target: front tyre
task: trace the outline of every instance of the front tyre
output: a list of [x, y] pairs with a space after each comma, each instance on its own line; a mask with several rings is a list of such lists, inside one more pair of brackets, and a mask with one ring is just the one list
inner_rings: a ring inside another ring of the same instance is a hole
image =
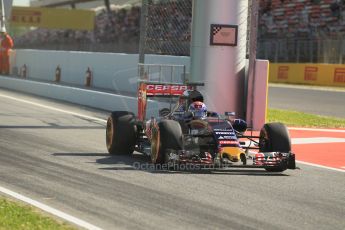
[[[291, 151], [291, 142], [289, 134], [287, 129], [285, 125], [281, 123], [268, 123], [263, 126], [263, 127], [260, 132], [259, 145], [260, 152], [275, 152], [290, 153]], [[287, 162], [281, 162], [281, 164], [277, 166], [271, 166], [264, 168], [268, 171], [273, 172], [280, 172], [284, 171], [289, 167]]]
[[260, 132], [259, 144], [260, 152], [282, 152], [289, 153], [291, 150], [291, 142], [289, 134], [287, 129], [285, 125], [281, 123], [268, 123], [263, 126], [263, 127]]
[[135, 117], [133, 113], [125, 111], [116, 111], [112, 112], [107, 121], [106, 132], [106, 143], [107, 149], [110, 154], [129, 154], [133, 153], [136, 142], [136, 138], [137, 128], [135, 124]]
[[152, 163], [157, 164], [167, 163], [166, 155], [167, 157], [166, 151], [170, 149], [176, 151], [183, 149], [183, 137], [182, 130], [180, 125], [177, 121], [171, 120], [163, 120], [156, 125], [158, 126], [153, 127], [152, 131], [151, 148], [151, 159]]

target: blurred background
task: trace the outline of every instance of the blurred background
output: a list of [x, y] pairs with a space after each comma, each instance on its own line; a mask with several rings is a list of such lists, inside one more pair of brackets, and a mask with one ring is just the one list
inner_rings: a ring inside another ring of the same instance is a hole
[[[79, 9], [90, 10], [94, 12], [94, 27], [89, 30], [82, 29], [46, 28], [31, 26], [22, 26], [9, 22], [7, 27], [14, 40], [16, 49], [72, 50], [76, 51], [139, 53], [140, 42], [145, 46], [145, 53], [184, 56], [189, 56], [191, 33], [192, 0], [103, 0], [98, 1], [86, 0], [13, 0], [13, 6], [44, 7], [66, 9]], [[257, 58], [270, 60], [275, 63], [284, 62], [295, 63], [299, 62], [322, 63], [345, 63], [345, 0], [259, 0], [259, 25], [257, 41]], [[145, 34], [144, 39], [140, 41], [140, 21], [145, 19], [144, 30]], [[146, 3], [144, 11], [145, 17], [141, 18], [142, 6], [142, 1]], [[251, 0], [247, 2], [251, 7]]]

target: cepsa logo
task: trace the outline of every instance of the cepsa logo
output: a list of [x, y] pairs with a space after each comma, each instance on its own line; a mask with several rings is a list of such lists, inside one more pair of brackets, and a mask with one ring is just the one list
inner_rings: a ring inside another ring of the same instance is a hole
[[148, 84], [146, 88], [147, 90], [147, 95], [153, 96], [158, 95], [180, 95], [186, 90], [193, 89], [189, 86], [185, 85], [172, 85], [154, 84]]

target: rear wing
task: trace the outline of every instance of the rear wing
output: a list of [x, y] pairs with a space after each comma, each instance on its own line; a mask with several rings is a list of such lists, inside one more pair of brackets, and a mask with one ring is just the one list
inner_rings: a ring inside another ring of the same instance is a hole
[[[139, 81], [139, 86], [141, 85], [145, 85], [146, 92], [146, 96], [149, 97], [171, 97], [178, 96], [182, 95], [184, 91], [189, 90], [196, 90], [197, 86], [202, 86], [205, 84], [201, 83], [189, 83], [187, 82], [183, 84], [166, 82], [157, 82], [143, 81]], [[140, 86], [138, 89], [140, 90]]]
[[183, 65], [175, 65], [153, 64], [143, 64], [139, 63], [138, 68], [139, 75], [138, 86], [138, 119], [144, 122], [146, 115], [147, 98], [152, 97], [168, 97], [166, 98], [178, 97], [183, 94], [184, 91], [189, 90], [196, 90], [197, 86], [203, 86], [205, 83], [195, 82], [188, 82], [186, 79], [186, 67]]

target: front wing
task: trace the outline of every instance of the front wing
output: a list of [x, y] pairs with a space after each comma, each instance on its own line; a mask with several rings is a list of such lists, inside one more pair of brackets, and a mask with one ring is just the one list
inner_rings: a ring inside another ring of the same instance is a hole
[[273, 152], [265, 153], [251, 152], [253, 153], [247, 153], [244, 157], [237, 161], [233, 161], [219, 153], [214, 157], [207, 153], [200, 155], [192, 154], [187, 151], [181, 151], [177, 152], [171, 152], [167, 153], [167, 164], [177, 164], [198, 165], [202, 167], [209, 168], [224, 168], [228, 167], [247, 168], [259, 168], [272, 169], [279, 168], [284, 170], [287, 169], [296, 169], [295, 160], [295, 154], [290, 152], [290, 153]]

